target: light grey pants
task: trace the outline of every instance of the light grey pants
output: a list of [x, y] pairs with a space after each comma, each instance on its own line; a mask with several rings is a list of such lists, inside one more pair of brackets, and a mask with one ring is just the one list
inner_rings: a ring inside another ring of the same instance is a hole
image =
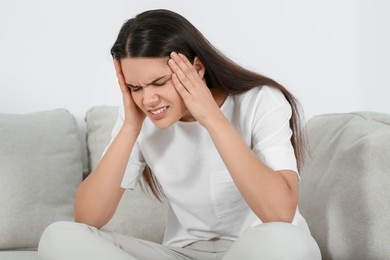
[[84, 224], [69, 222], [57, 222], [47, 227], [41, 238], [38, 249], [39, 260], [84, 260], [88, 259], [101, 260], [107, 259], [124, 260], [254, 260], [265, 259], [270, 260], [274, 259], [303, 260], [307, 259], [314, 260], [322, 259], [319, 249], [313, 238], [305, 231], [291, 224], [278, 222], [262, 224], [248, 230], [235, 242], [227, 240], [221, 240], [199, 241], [182, 248], [168, 247], [152, 242], [122, 235], [114, 232], [102, 231]]

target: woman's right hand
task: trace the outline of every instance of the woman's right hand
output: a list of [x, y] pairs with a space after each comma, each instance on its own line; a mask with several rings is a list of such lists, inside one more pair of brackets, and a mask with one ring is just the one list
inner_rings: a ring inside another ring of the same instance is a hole
[[125, 116], [123, 124], [130, 127], [130, 128], [138, 133], [140, 132], [143, 122], [146, 116], [139, 108], [134, 101], [130, 90], [127, 86], [122, 72], [121, 64], [119, 59], [114, 59], [114, 64], [116, 72], [122, 95]]

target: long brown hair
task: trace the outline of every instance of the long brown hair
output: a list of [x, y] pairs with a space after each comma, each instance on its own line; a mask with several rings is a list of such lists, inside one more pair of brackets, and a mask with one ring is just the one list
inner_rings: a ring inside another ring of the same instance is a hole
[[[303, 144], [303, 137], [301, 125], [302, 120], [300, 117], [301, 112], [299, 103], [295, 97], [284, 87], [275, 81], [262, 75], [246, 69], [235, 63], [220, 52], [187, 20], [182, 16], [174, 12], [167, 10], [159, 9], [144, 12], [131, 19], [127, 20], [123, 25], [111, 50], [111, 54], [113, 58], [120, 59], [127, 57], [147, 57], [151, 58], [164, 57], [169, 57], [170, 53], [174, 51], [183, 54], [192, 62], [197, 56], [205, 67], [205, 76], [206, 83], [209, 88], [218, 88], [228, 95], [234, 95], [242, 93], [255, 87], [270, 86], [278, 89], [282, 92], [292, 108], [292, 115], [290, 121], [290, 126], [293, 133], [291, 139], [299, 170], [303, 162], [304, 153]], [[149, 167], [146, 167], [143, 176], [143, 180], [144, 188], [151, 191], [159, 199], [163, 193], [159, 184]]]

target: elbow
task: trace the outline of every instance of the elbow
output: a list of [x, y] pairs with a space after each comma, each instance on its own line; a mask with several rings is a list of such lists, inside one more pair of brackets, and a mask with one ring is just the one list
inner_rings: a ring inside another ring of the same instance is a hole
[[272, 222], [281, 222], [290, 223], [290, 225], [293, 221], [295, 215], [295, 211], [294, 214], [284, 213], [286, 214], [281, 214], [277, 216], [274, 218], [273, 218]]
[[297, 205], [295, 203], [295, 206], [291, 206], [291, 207], [280, 214], [279, 219], [280, 222], [283, 222], [292, 223], [296, 214]]
[[92, 216], [84, 215], [75, 213], [74, 216], [74, 222], [85, 224], [89, 226], [95, 227], [95, 228], [99, 229], [105, 225], [106, 223], [106, 222], [96, 218]]
[[80, 223], [95, 227], [95, 228], [99, 229], [105, 225], [110, 219], [110, 218], [107, 214], [106, 216], [100, 212], [100, 213], [92, 209], [83, 207], [77, 207], [76, 203], [74, 210], [74, 214], [73, 219], [74, 217], [74, 222]]
[[113, 214], [96, 206], [96, 204], [92, 201], [86, 201], [81, 197], [76, 197], [74, 204], [74, 214], [73, 216], [74, 222], [85, 224], [99, 229], [105, 225], [111, 218]]
[[275, 222], [279, 222], [292, 223], [293, 220], [295, 215], [295, 211], [294, 214], [287, 214], [289, 213], [283, 214], [279, 214], [271, 216], [266, 216], [262, 218], [261, 219], [263, 223]]
[[271, 208], [266, 212], [269, 214], [263, 214], [261, 217], [259, 216], [263, 223], [274, 222], [279, 222], [292, 223], [296, 214], [297, 206], [295, 203], [293, 203], [287, 207], [286, 206], [282, 208], [277, 209], [275, 208]]

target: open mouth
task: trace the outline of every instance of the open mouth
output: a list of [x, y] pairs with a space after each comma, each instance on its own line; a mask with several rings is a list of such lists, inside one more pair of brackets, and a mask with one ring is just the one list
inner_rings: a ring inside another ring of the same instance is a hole
[[158, 115], [166, 111], [168, 107], [169, 106], [164, 106], [166, 107], [162, 107], [154, 110], [149, 110], [150, 113], [154, 115]]

